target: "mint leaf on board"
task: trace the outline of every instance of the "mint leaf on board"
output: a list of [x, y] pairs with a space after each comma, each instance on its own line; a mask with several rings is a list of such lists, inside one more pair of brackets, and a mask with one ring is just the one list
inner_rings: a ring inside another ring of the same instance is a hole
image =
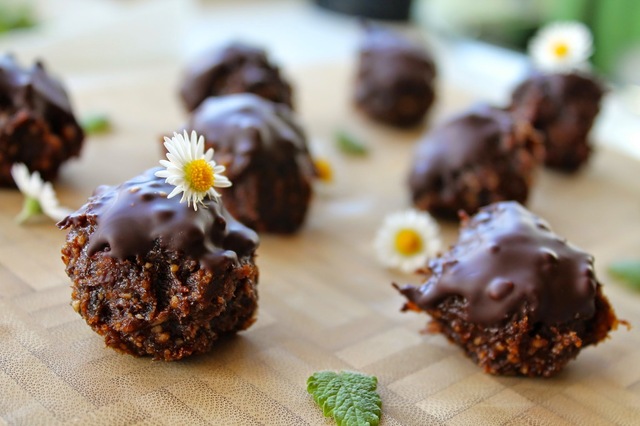
[[350, 155], [359, 156], [363, 156], [367, 154], [368, 150], [364, 143], [363, 143], [348, 133], [342, 130], [336, 132], [335, 138], [338, 148], [344, 153]]
[[106, 114], [95, 114], [89, 115], [81, 119], [81, 125], [85, 133], [89, 135], [101, 134], [108, 133], [111, 129], [111, 124], [110, 120]]
[[633, 289], [640, 291], [640, 260], [621, 260], [613, 262], [609, 265], [608, 272], [614, 277], [627, 283]]
[[322, 409], [325, 416], [334, 418], [338, 426], [377, 426], [380, 420], [381, 412], [381, 398], [376, 391], [377, 385], [377, 378], [359, 373], [345, 371], [338, 373], [327, 371], [323, 371], [315, 373], [307, 379], [307, 390], [313, 397], [315, 401]]

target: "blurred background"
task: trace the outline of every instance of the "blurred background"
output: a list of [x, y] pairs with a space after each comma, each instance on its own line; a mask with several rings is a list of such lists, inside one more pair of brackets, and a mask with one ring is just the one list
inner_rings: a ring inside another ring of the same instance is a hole
[[611, 83], [611, 91], [595, 129], [596, 138], [640, 157], [640, 40], [640, 0], [364, 0], [363, 0], [0, 0], [0, 51], [13, 51], [24, 65], [35, 58], [44, 58], [50, 69], [75, 85], [92, 84], [102, 78], [113, 79], [127, 73], [142, 73], [158, 67], [174, 67], [177, 73], [185, 60], [212, 45], [236, 38], [265, 46], [272, 57], [285, 68], [311, 66], [315, 63], [346, 62], [353, 60], [359, 38], [358, 15], [389, 20], [389, 24], [420, 37], [433, 49], [439, 65], [441, 78], [492, 102], [503, 103], [511, 90], [529, 68], [526, 50], [528, 39], [545, 23], [561, 20], [580, 20], [591, 28], [595, 39], [594, 69]]

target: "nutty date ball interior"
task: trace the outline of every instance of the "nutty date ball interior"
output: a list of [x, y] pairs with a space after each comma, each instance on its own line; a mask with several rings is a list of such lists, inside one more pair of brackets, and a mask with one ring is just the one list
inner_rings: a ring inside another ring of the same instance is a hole
[[66, 271], [72, 281], [72, 306], [96, 332], [103, 336], [107, 345], [121, 352], [167, 360], [177, 360], [190, 355], [208, 352], [219, 338], [246, 329], [253, 323], [257, 307], [257, 292], [258, 270], [254, 262], [258, 239], [255, 233], [232, 218], [219, 199], [207, 199], [197, 211], [179, 201], [179, 197], [167, 198], [173, 187], [154, 175], [156, 168], [151, 170], [116, 187], [100, 186], [85, 205], [60, 223], [59, 228], [68, 229], [67, 241], [62, 250]]
[[485, 207], [472, 218], [464, 217], [458, 242], [448, 251], [429, 262], [426, 282], [420, 288], [408, 285], [398, 289], [408, 300], [404, 309], [427, 312], [432, 318], [431, 329], [443, 333], [448, 339], [462, 348], [468, 356], [489, 374], [549, 377], [555, 375], [586, 346], [596, 344], [606, 338], [610, 330], [615, 329], [618, 321], [594, 273], [593, 258], [554, 233], [546, 222], [515, 202], [501, 202]]

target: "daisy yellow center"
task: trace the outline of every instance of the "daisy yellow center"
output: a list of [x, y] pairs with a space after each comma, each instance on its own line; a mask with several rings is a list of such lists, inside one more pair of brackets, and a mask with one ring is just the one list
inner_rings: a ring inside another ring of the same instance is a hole
[[314, 164], [320, 180], [324, 182], [331, 182], [333, 179], [333, 172], [330, 162], [325, 159], [320, 158], [314, 160]]
[[562, 41], [558, 41], [560, 42], [556, 42], [553, 46], [553, 51], [554, 55], [558, 58], [565, 58], [569, 53], [569, 46], [566, 42]]
[[213, 168], [205, 159], [198, 159], [187, 163], [184, 167], [185, 180], [194, 191], [201, 192], [205, 192], [214, 186], [214, 173]]
[[396, 234], [395, 243], [395, 249], [401, 254], [405, 256], [409, 256], [414, 255], [420, 252], [422, 248], [422, 238], [415, 230], [411, 229], [402, 229]]

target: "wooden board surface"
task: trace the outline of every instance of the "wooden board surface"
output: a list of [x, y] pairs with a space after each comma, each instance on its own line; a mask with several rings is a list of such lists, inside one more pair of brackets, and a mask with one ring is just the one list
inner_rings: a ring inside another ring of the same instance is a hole
[[[638, 424], [640, 405], [640, 297], [609, 278], [604, 269], [611, 260], [627, 256], [640, 257], [640, 170], [638, 162], [601, 148], [586, 172], [572, 177], [541, 171], [529, 207], [548, 220], [556, 231], [595, 255], [598, 273], [619, 316], [637, 326], [630, 331], [619, 330], [604, 344], [586, 349], [561, 375], [552, 379], [501, 378], [486, 375], [441, 336], [419, 334], [428, 316], [398, 312], [404, 300], [390, 286], [391, 281], [417, 283], [419, 277], [388, 272], [376, 263], [371, 241], [385, 214], [408, 207], [408, 196], [404, 182], [413, 144], [424, 129], [401, 133], [369, 124], [349, 109], [350, 72], [348, 67], [329, 66], [291, 72], [296, 85], [299, 111], [314, 143], [324, 143], [331, 154], [331, 136], [337, 128], [345, 128], [370, 143], [370, 156], [356, 160], [334, 153], [337, 183], [315, 199], [304, 231], [293, 237], [263, 236], [258, 254], [260, 309], [257, 323], [249, 330], [221, 344], [211, 354], [175, 363], [156, 362], [119, 354], [105, 347], [103, 342], [69, 306], [71, 289], [58, 253], [65, 235], [48, 222], [21, 228], [13, 223], [22, 199], [15, 191], [0, 190], [0, 420], [12, 424], [117, 424], [320, 425], [333, 423], [324, 418], [305, 390], [305, 379], [317, 369], [356, 370], [378, 376], [385, 425], [481, 424]], [[96, 185], [119, 183], [158, 163], [160, 134], [178, 127], [184, 119], [175, 96], [176, 68], [81, 82], [73, 86], [78, 111], [107, 111], [117, 127], [111, 135], [88, 139], [82, 158], [66, 166], [56, 186], [63, 204], [78, 208]], [[474, 100], [451, 88], [443, 88], [432, 123]], [[456, 225], [442, 224], [447, 244], [455, 240]]]

